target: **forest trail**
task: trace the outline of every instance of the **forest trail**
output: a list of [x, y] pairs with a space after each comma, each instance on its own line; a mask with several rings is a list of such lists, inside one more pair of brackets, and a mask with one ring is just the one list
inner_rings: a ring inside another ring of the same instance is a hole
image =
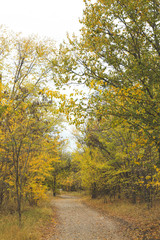
[[120, 236], [118, 232], [118, 227], [115, 222], [114, 222], [106, 216], [104, 214], [100, 213], [95, 210], [88, 207], [82, 203], [80, 198], [66, 195], [63, 195], [53, 200], [52, 203], [53, 207], [56, 208], [57, 215], [58, 219], [58, 222], [56, 227], [54, 236], [51, 237], [50, 240], [124, 240], [125, 238]]

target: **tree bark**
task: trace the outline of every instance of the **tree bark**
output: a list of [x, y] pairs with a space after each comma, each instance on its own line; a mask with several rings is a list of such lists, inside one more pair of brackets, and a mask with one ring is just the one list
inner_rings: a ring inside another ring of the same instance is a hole
[[53, 196], [56, 196], [56, 174], [54, 174], [53, 186], [52, 191], [53, 189]]

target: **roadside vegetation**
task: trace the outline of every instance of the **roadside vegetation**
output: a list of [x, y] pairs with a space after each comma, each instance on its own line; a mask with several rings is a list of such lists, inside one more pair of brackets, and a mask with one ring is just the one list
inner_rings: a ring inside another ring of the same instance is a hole
[[91, 207], [99, 211], [100, 211], [113, 219], [117, 223], [119, 224], [120, 228], [120, 232], [126, 233], [124, 235], [130, 239], [134, 240], [153, 239], [158, 240], [160, 237], [160, 228], [159, 230], [160, 222], [160, 206], [159, 202], [155, 203], [155, 204], [152, 209], [148, 210], [147, 205], [145, 204], [140, 203], [134, 204], [127, 201], [123, 200], [116, 199], [111, 202], [110, 199], [105, 199], [105, 204], [103, 198], [96, 199], [92, 199], [88, 197], [84, 197], [83, 199], [83, 203], [90, 207]]
[[[1, 211], [0, 212], [0, 239], [3, 240], [8, 240], [6, 239], [15, 240], [35, 240], [46, 239], [50, 233], [50, 229], [52, 234], [54, 229], [55, 219], [54, 221], [55, 216], [53, 216], [53, 210], [50, 204], [50, 198], [49, 198], [44, 201], [41, 201], [38, 206], [32, 206], [32, 207], [28, 205], [23, 208], [22, 211], [22, 216], [21, 225], [19, 225], [18, 217], [16, 211], [15, 212], [16, 206], [11, 206], [13, 207], [8, 210], [8, 209]], [[47, 232], [46, 230], [47, 227]]]

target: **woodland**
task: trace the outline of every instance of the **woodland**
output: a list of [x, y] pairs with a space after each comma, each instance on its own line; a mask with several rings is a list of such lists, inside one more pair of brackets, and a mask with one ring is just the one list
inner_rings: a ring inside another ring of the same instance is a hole
[[[94, 3], [89, 0], [84, 0], [85, 8], [81, 22], [80, 36], [70, 36], [57, 48], [52, 40], [41, 40], [35, 36], [25, 38], [18, 34], [10, 31], [1, 26], [0, 33], [0, 181], [0, 211], [7, 209], [12, 213], [17, 211], [20, 224], [22, 217], [22, 211], [28, 204], [32, 206], [37, 205], [41, 200], [46, 198], [46, 193], [51, 189], [54, 197], [60, 188], [66, 191], [86, 191], [93, 199], [101, 197], [112, 200], [117, 199], [124, 199], [134, 204], [145, 203], [149, 210], [154, 204], [160, 200], [160, 0], [98, 0]], [[60, 136], [60, 127], [65, 120], [77, 127], [74, 133], [78, 148], [69, 153], [65, 149], [66, 142]], [[70, 94], [65, 94], [61, 89], [66, 89]], [[69, 90], [72, 85], [72, 91]]]

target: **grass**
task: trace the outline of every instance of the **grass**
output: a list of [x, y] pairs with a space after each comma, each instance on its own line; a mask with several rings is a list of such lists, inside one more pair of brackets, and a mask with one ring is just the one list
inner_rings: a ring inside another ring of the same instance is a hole
[[31, 207], [27, 206], [24, 210], [22, 214], [22, 225], [23, 226], [19, 227], [18, 222], [18, 218], [17, 213], [9, 214], [11, 213], [0, 213], [0, 240], [38, 240], [42, 239], [45, 228], [52, 220], [52, 213], [53, 215], [52, 209], [49, 203], [49, 201], [46, 201], [35, 207]]
[[85, 204], [96, 209], [105, 213], [115, 220], [120, 224], [120, 229], [122, 232], [126, 231], [126, 236], [128, 236], [128, 239], [139, 240], [148, 240], [146, 239], [155, 240], [160, 240], [160, 203], [156, 203], [153, 208], [148, 210], [146, 204], [139, 203], [137, 204], [132, 204], [129, 202], [120, 200], [116, 200], [112, 202], [108, 201], [105, 204], [103, 199], [94, 199], [94, 200], [87, 197], [86, 196], [83, 200]]

